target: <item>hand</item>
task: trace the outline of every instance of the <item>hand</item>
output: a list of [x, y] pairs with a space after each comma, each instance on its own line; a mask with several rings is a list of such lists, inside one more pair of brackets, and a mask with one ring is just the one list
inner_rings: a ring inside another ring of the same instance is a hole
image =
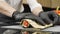
[[20, 22], [20, 20], [25, 19], [30, 19], [34, 21], [35, 21], [43, 26], [47, 25], [46, 24], [40, 17], [36, 16], [31, 13], [22, 13], [16, 12], [13, 14], [13, 18], [18, 21]]
[[16, 11], [15, 9], [11, 7], [8, 3], [3, 0], [0, 0], [0, 13], [1, 13], [7, 16], [12, 17], [13, 12]]
[[[51, 24], [49, 23], [55, 24], [56, 23], [58, 19], [58, 15], [53, 11], [49, 11], [47, 12], [43, 12], [38, 15], [48, 24]], [[52, 18], [52, 19], [51, 20], [51, 18]]]
[[[40, 17], [36, 16], [31, 13], [21, 13], [17, 11], [18, 12], [14, 12], [13, 17], [16, 21], [20, 22], [20, 21], [25, 19], [29, 22], [30, 22], [31, 25], [35, 28], [43, 28], [41, 29], [46, 28], [52, 26], [53, 26], [53, 21], [49, 19], [48, 15], [50, 13], [48, 12], [44, 12], [40, 14]], [[33, 24], [35, 25], [32, 25]]]

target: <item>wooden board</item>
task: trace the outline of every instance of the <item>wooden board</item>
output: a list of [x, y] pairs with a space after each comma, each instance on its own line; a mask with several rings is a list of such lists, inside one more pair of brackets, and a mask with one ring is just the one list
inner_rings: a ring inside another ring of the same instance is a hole
[[38, 2], [42, 4], [42, 6], [46, 7], [55, 8], [58, 6], [60, 6], [60, 0], [38, 0]]

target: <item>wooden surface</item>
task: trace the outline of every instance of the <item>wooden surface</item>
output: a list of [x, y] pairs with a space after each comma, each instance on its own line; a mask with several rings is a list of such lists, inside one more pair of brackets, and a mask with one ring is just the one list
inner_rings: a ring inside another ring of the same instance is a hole
[[[52, 8], [57, 8], [55, 7], [60, 6], [60, 0], [36, 0], [41, 4], [43, 5], [41, 6]], [[27, 4], [26, 0], [23, 0], [23, 3], [26, 4]]]
[[55, 8], [58, 6], [60, 6], [60, 0], [38, 0], [38, 2], [42, 4], [42, 6], [46, 7]]
[[23, 0], [23, 3], [26, 4], [27, 4], [26, 0]]

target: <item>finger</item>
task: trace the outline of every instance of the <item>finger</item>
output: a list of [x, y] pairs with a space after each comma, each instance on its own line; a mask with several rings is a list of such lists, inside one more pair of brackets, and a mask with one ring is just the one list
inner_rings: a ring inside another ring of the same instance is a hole
[[47, 24], [49, 24], [53, 22], [54, 21], [50, 20], [49, 16], [45, 13], [44, 13], [40, 15], [41, 19], [43, 19], [43, 21]]
[[58, 15], [54, 13], [52, 13], [52, 15], [54, 18], [53, 17], [53, 22], [56, 23], [58, 19]]
[[16, 18], [14, 19], [19, 21], [26, 16], [32, 13], [22, 13], [16, 12], [13, 16], [13, 18]]
[[40, 17], [35, 17], [36, 21], [37, 19], [38, 24], [41, 24], [43, 26], [47, 25], [46, 24]]
[[25, 18], [34, 20], [40, 24], [44, 26], [46, 25], [43, 20], [39, 17], [32, 15], [28, 15], [30, 16], [25, 16]]
[[45, 19], [43, 19], [46, 24], [50, 24], [54, 22], [47, 16], [46, 15]]

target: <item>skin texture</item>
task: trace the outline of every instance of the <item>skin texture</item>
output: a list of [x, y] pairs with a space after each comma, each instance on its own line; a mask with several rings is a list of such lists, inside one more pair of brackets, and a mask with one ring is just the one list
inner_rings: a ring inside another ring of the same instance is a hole
[[39, 13], [43, 11], [41, 4], [39, 4], [37, 0], [26, 0], [25, 4], [26, 2], [30, 7], [32, 13], [37, 16], [39, 15]]
[[[1, 13], [7, 16], [12, 17], [12, 14], [17, 10], [13, 8], [7, 3], [8, 2], [3, 1], [0, 0], [0, 13]], [[39, 5], [38, 7], [34, 8], [32, 11], [33, 14], [37, 16], [38, 16], [39, 12], [41, 12], [40, 9]], [[26, 0], [25, 3], [27, 4]], [[25, 0], [23, 0], [23, 1], [24, 1]], [[42, 11], [43, 11], [43, 10], [42, 9]]]
[[39, 6], [35, 8], [32, 10], [32, 13], [37, 16], [38, 16], [41, 11], [42, 13], [43, 9], [42, 11], [40, 10], [41, 8]]
[[2, 1], [0, 0], [0, 13], [1, 13], [7, 16], [12, 17], [13, 12], [16, 11], [16, 10], [9, 5], [9, 4], [4, 1]]

